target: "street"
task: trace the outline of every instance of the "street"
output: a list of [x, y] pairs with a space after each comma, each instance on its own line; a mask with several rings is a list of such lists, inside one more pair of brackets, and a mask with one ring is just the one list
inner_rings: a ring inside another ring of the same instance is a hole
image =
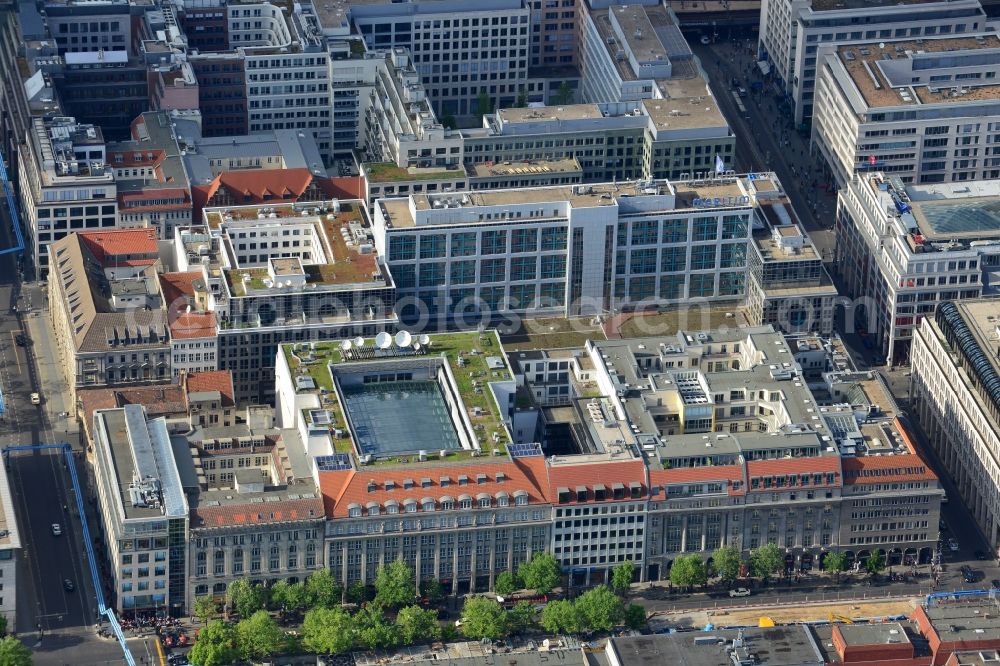
[[[120, 664], [122, 652], [115, 641], [96, 636], [96, 602], [83, 544], [83, 533], [63, 452], [54, 450], [9, 452], [6, 464], [23, 548], [18, 564], [17, 593], [17, 626], [12, 628], [33, 651], [35, 664]], [[44, 305], [43, 284], [23, 288], [18, 278], [18, 255], [0, 255], [0, 379], [7, 410], [0, 428], [0, 447], [71, 442], [80, 451], [76, 424], [60, 414], [72, 410], [64, 403], [62, 382], [52, 350]], [[14, 243], [5, 206], [0, 211], [0, 247], [11, 247]], [[42, 405], [31, 405], [30, 393], [40, 392]], [[82, 457], [77, 458], [81, 480], [86, 479]], [[27, 336], [24, 346], [17, 345], [17, 335]], [[52, 524], [59, 524], [61, 534], [55, 536]]]

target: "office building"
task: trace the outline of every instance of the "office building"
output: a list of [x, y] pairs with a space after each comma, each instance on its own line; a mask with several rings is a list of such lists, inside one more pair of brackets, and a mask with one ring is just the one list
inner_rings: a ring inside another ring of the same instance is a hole
[[47, 275], [49, 268], [48, 246], [71, 232], [115, 227], [117, 223], [116, 186], [112, 169], [107, 164], [106, 149], [100, 127], [76, 122], [73, 118], [61, 117], [46, 119], [35, 117], [20, 147], [18, 179], [23, 221], [27, 234], [26, 243], [39, 276]]
[[218, 328], [218, 368], [232, 371], [238, 400], [265, 400], [273, 391], [272, 374], [277, 346], [282, 343], [371, 335], [395, 324], [395, 285], [373, 245], [365, 206], [358, 200], [336, 200], [304, 203], [245, 206], [203, 209], [204, 226], [179, 229], [174, 240], [174, 262], [180, 272], [198, 272], [207, 294], [205, 310], [214, 313]]
[[186, 559], [188, 539], [188, 506], [164, 418], [149, 420], [142, 405], [127, 405], [121, 408], [100, 410], [94, 414], [93, 433], [94, 476], [113, 593], [107, 601], [118, 613], [164, 613], [176, 616], [184, 612], [188, 565]]
[[864, 308], [855, 313], [856, 327], [871, 334], [876, 352], [892, 365], [909, 363], [911, 340], [922, 319], [930, 317], [941, 302], [971, 299], [995, 292], [998, 287], [994, 270], [1000, 262], [1000, 223], [991, 212], [999, 192], [995, 180], [933, 185], [904, 185], [898, 178], [875, 172], [857, 174], [839, 196], [837, 221], [837, 261], [850, 295]]
[[156, 111], [143, 113], [133, 121], [131, 131], [132, 138], [126, 141], [108, 143], [107, 148], [107, 168], [114, 173], [118, 208], [118, 226], [152, 228], [160, 239], [171, 239], [175, 226], [191, 224], [192, 218], [192, 195], [177, 138], [178, 133], [197, 127], [200, 116], [195, 112], [179, 112]]
[[770, 325], [786, 333], [807, 332], [827, 336], [833, 334], [835, 308], [839, 295], [823, 264], [823, 258], [800, 224], [788, 198], [783, 195], [757, 203], [753, 239], [748, 248], [748, 262], [747, 317], [752, 325]]
[[1000, 178], [1000, 157], [993, 157], [995, 134], [998, 128], [995, 64], [1000, 61], [1000, 38], [994, 33], [948, 38], [920, 38], [884, 42], [874, 41], [836, 46], [820, 56], [812, 141], [841, 187], [845, 187], [856, 171], [880, 171], [899, 178], [903, 183], [920, 184]]
[[529, 32], [531, 10], [523, 0], [480, 0], [473, 5], [453, 0], [391, 2], [384, 0], [357, 3], [344, 0], [333, 0], [316, 7], [319, 21], [325, 34], [340, 33], [345, 25], [353, 26], [363, 39], [368, 50], [384, 50], [396, 47], [407, 48], [412, 55], [414, 66], [426, 89], [430, 101], [439, 117], [451, 116], [457, 120], [468, 121], [487, 110], [478, 108], [480, 94], [490, 99], [490, 109], [512, 106], [527, 81], [532, 38]]
[[8, 475], [10, 460], [8, 456], [4, 456], [0, 462], [0, 579], [4, 583], [0, 592], [0, 615], [12, 630], [16, 628], [18, 579], [17, 571], [22, 558], [20, 536]]
[[[645, 566], [652, 581], [664, 576], [676, 555], [688, 552], [707, 554], [724, 544], [748, 551], [772, 542], [785, 550], [787, 571], [821, 567], [824, 553], [840, 549], [852, 563], [864, 560], [878, 549], [891, 562], [930, 562], [936, 541], [941, 489], [936, 476], [919, 456], [880, 379], [842, 373], [828, 380], [829, 401], [819, 402], [802, 380], [802, 370], [785, 338], [768, 327], [735, 330], [677, 334], [676, 339], [653, 338], [587, 343], [586, 349], [601, 398], [577, 397], [570, 423], [580, 423], [588, 438], [640, 448], [647, 462], [651, 492], [647, 517]], [[897, 524], [873, 519], [906, 516]]]
[[465, 163], [486, 166], [520, 161], [574, 159], [580, 162], [585, 182], [648, 178], [689, 179], [692, 174], [715, 172], [717, 155], [727, 165], [734, 159], [735, 137], [711, 96], [702, 78], [671, 82], [676, 98], [646, 100], [634, 102], [582, 104], [536, 108], [505, 108], [485, 117], [483, 129], [463, 130]]
[[941, 304], [933, 317], [925, 317], [913, 335], [911, 358], [912, 373], [911, 390], [912, 411], [945, 469], [953, 480], [961, 499], [986, 540], [991, 553], [1000, 556], [1000, 412], [1000, 398], [997, 394], [998, 366], [995, 352], [998, 311], [995, 302], [985, 299]]
[[796, 124], [807, 122], [814, 116], [814, 94], [822, 64], [821, 50], [831, 47], [835, 49], [849, 42], [867, 42], [873, 44], [899, 38], [923, 38], [981, 32], [986, 28], [986, 16], [979, 0], [910, 0], [905, 2], [841, 0], [763, 0], [761, 4], [758, 55], [777, 85], [791, 100]]
[[373, 227], [375, 245], [392, 272], [400, 297], [416, 299], [399, 307], [403, 320], [429, 316], [435, 321], [490, 319], [506, 312], [570, 315], [589, 315], [654, 304], [667, 305], [698, 300], [736, 303], [746, 296], [747, 246], [751, 238], [751, 218], [758, 200], [781, 192], [775, 178], [763, 177], [677, 182], [660, 181], [430, 195], [380, 200], [376, 205]]
[[209, 293], [201, 271], [191, 271], [180, 273], [163, 273], [158, 276], [161, 293], [166, 312], [170, 335], [170, 363], [174, 378], [185, 373], [212, 371], [218, 367], [218, 325], [215, 313], [210, 310]]
[[47, 292], [55, 339], [56, 354], [72, 397], [78, 388], [167, 381], [171, 378], [169, 329], [156, 276], [160, 263], [155, 232], [150, 229], [74, 232], [52, 244], [53, 262], [49, 276]]

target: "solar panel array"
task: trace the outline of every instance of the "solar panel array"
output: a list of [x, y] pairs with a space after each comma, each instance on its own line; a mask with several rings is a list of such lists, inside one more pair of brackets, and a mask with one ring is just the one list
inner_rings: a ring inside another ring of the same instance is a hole
[[535, 443], [521, 443], [517, 444], [512, 444], [507, 447], [512, 458], [540, 457], [544, 455], [539, 444]]
[[317, 456], [316, 461], [319, 471], [340, 471], [352, 469], [350, 458], [348, 454], [340, 453], [326, 456]]

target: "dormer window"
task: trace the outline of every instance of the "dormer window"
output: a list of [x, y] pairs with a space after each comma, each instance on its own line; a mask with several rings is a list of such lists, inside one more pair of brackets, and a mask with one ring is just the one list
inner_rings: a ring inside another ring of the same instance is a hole
[[406, 479], [403, 481], [403, 485], [404, 489], [411, 489], [414, 485], [414, 483], [412, 479]]
[[387, 480], [389, 481], [385, 481], [385, 490], [388, 491], [393, 491], [395, 488], [395, 482], [391, 480]]
[[360, 505], [355, 503], [353, 503], [348, 506], [348, 517], [354, 518], [361, 517], [362, 513], [362, 509]]
[[460, 486], [464, 486], [468, 484], [469, 478], [465, 475], [459, 475], [458, 478], [458, 483]]
[[429, 498], [423, 498], [421, 505], [422, 511], [427, 512], [431, 512], [435, 510], [435, 503], [433, 499]]
[[440, 486], [443, 488], [448, 487], [450, 484], [450, 478], [447, 476], [442, 476], [439, 480]]
[[486, 474], [481, 473], [477, 475], [477, 484], [483, 484], [487, 482], [487, 478]]

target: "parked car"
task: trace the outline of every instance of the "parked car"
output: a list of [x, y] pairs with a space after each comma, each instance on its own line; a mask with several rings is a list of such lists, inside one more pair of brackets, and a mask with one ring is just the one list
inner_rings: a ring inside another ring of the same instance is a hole
[[960, 551], [960, 546], [958, 542], [954, 539], [948, 539], [947, 545], [950, 551], [955, 552]]
[[68, 592], [72, 592], [75, 590], [75, 586], [73, 582], [69, 579], [64, 579], [63, 584], [64, 589]]
[[17, 334], [15, 337], [15, 342], [17, 346], [25, 347], [29, 344], [29, 340], [26, 335], [22, 334]]
[[747, 597], [751, 596], [751, 591], [745, 587], [739, 587], [729, 591], [730, 598]]
[[61, 536], [62, 532], [60, 524], [54, 522], [51, 526], [51, 531], [54, 536]]
[[995, 579], [991, 580], [991, 588], [996, 589], [1000, 589], [1000, 579]]
[[36, 406], [41, 404], [41, 399], [40, 394], [36, 392], [32, 392], [30, 395], [30, 400], [31, 404]]

